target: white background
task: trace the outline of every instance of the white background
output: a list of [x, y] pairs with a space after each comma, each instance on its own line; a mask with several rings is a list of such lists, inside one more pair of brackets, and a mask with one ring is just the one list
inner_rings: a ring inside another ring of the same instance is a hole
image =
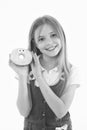
[[28, 36], [29, 30], [33, 21], [38, 17], [47, 14], [52, 16], [56, 18], [61, 24], [65, 32], [67, 43], [68, 58], [71, 63], [77, 66], [78, 66], [80, 74], [81, 82], [81, 87], [77, 89], [73, 102], [70, 108], [71, 118], [72, 120], [73, 130], [82, 130], [87, 129], [87, 100], [86, 102], [87, 96], [87, 83], [86, 79], [87, 75], [87, 60], [86, 62], [87, 48], [87, 5], [86, 0], [35, 0], [3, 0], [1, 1], [0, 2], [0, 130], [23, 130], [23, 122], [24, 118], [20, 115], [16, 106], [16, 102], [18, 90], [18, 81], [14, 78], [16, 74], [15, 73], [12, 69], [8, 66], [9, 54], [12, 50], [16, 48], [21, 47], [27, 48], [28, 44]]

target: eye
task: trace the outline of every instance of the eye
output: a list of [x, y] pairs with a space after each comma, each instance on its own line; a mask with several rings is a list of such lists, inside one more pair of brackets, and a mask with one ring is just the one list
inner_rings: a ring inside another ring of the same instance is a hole
[[42, 37], [37, 40], [39, 41], [44, 41], [46, 39]]
[[57, 35], [58, 34], [55, 33], [51, 34], [51, 37], [57, 37]]

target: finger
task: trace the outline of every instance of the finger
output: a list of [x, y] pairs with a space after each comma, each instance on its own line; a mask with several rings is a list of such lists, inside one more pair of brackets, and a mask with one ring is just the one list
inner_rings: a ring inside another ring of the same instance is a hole
[[35, 57], [36, 58], [34, 53], [32, 53], [32, 55], [35, 61]]
[[12, 65], [12, 61], [9, 59], [8, 63], [10, 67]]
[[33, 63], [32, 62], [31, 67], [33, 75], [35, 75], [35, 68]]
[[31, 64], [31, 69], [35, 68], [34, 67], [33, 61]]
[[37, 59], [38, 59], [37, 55], [38, 54], [34, 53], [34, 57]]
[[38, 67], [40, 68], [40, 65], [38, 57], [36, 54], [37, 53], [32, 53], [34, 61], [33, 63], [32, 61], [34, 69]]
[[9, 61], [9, 65], [11, 68], [15, 68], [15, 67], [14, 63], [10, 60]]
[[9, 61], [9, 66], [14, 69], [20, 67], [15, 64], [10, 60]]
[[40, 65], [38, 57], [35, 52], [34, 56], [35, 64], [36, 62], [39, 66], [39, 63]]
[[33, 63], [34, 66], [35, 62], [35, 57], [33, 52], [31, 52], [32, 56], [32, 60], [31, 65]]
[[9, 59], [9, 65], [15, 65], [12, 61], [12, 60]]

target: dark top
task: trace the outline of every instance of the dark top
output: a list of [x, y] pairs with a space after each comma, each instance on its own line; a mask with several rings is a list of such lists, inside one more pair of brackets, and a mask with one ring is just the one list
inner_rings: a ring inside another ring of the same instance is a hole
[[[24, 127], [28, 127], [29, 126], [29, 122], [30, 123], [41, 125], [41, 127], [55, 127], [59, 126], [60, 127], [64, 125], [65, 124], [70, 124], [71, 120], [70, 122], [70, 114], [68, 111], [67, 113], [63, 118], [59, 119], [56, 116], [50, 108], [46, 102], [41, 92], [39, 87], [35, 86], [35, 80], [31, 80], [30, 83], [29, 85], [28, 83], [28, 88], [30, 87], [31, 94], [32, 100], [32, 109], [28, 117], [26, 117], [24, 123]], [[56, 85], [52, 86], [50, 86], [50, 87], [55, 94], [59, 97], [61, 97], [62, 94], [65, 87], [66, 77], [64, 73], [64, 78], [65, 80], [61, 80], [60, 78], [60, 80]]]

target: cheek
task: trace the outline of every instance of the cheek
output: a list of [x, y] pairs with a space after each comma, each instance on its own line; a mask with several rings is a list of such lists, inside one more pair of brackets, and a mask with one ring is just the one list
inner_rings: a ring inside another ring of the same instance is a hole
[[38, 43], [37, 48], [41, 50], [42, 49], [44, 48], [44, 44], [39, 44]]
[[58, 38], [55, 40], [59, 43], [61, 43], [61, 40]]
[[37, 44], [36, 42], [36, 46], [39, 50], [40, 46], [38, 43]]
[[62, 44], [60, 39], [57, 39], [57, 43], [60, 44], [58, 45], [62, 47]]

